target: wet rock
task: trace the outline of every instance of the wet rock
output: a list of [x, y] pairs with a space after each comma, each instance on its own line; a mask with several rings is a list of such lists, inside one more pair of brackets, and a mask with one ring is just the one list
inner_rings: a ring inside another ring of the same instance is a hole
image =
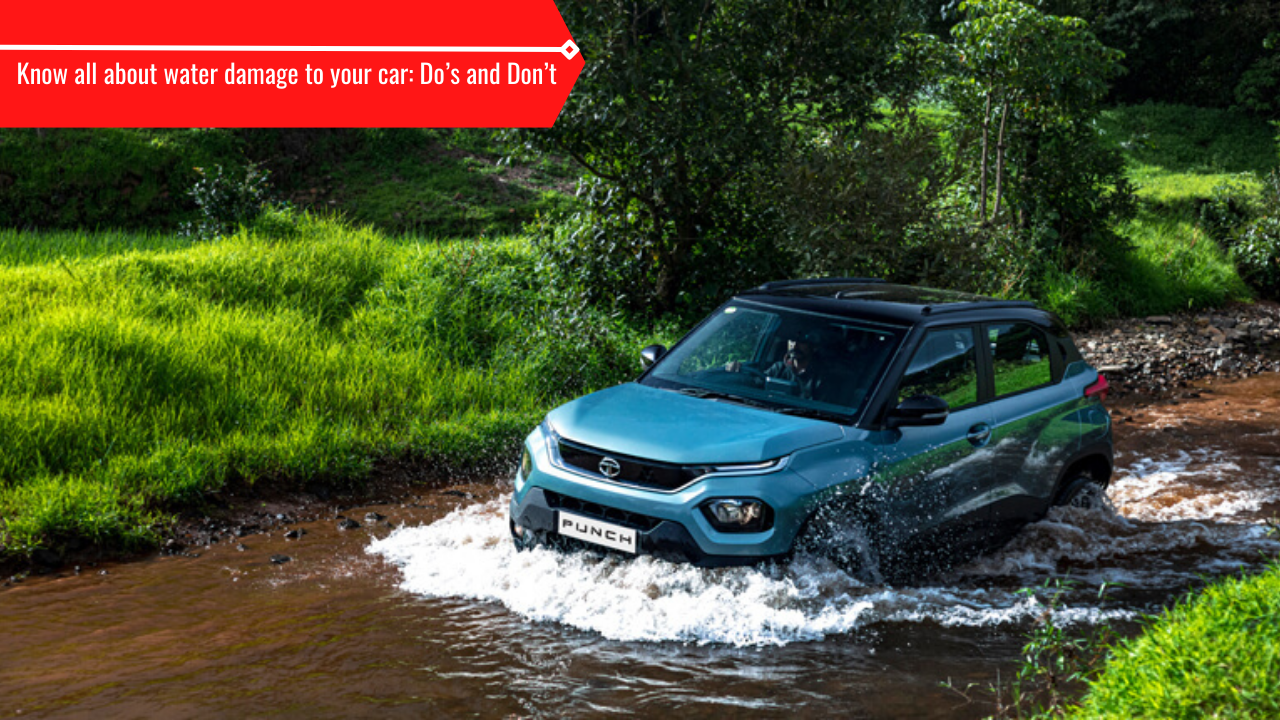
[[281, 554], [273, 554], [270, 558], [271, 563], [276, 564], [282, 564], [290, 562], [293, 559], [289, 556]]
[[238, 543], [236, 546], [237, 551], [241, 552], [245, 552], [248, 548], [247, 546], [242, 543]]
[[297, 540], [306, 534], [306, 529], [296, 528], [286, 532], [283, 537], [287, 540]]
[[1116, 320], [1102, 327], [1075, 333], [1077, 345], [1090, 363], [1112, 379], [1112, 397], [1117, 398], [1129, 393], [1162, 396], [1209, 376], [1225, 378], [1244, 377], [1257, 373], [1280, 370], [1280, 307], [1274, 303], [1260, 302], [1197, 315], [1175, 315]]
[[337, 528], [340, 530], [350, 530], [357, 529], [361, 527], [360, 523], [350, 518], [344, 518], [338, 522]]
[[375, 523], [385, 519], [387, 517], [374, 511], [369, 511], [365, 516], [366, 522]]

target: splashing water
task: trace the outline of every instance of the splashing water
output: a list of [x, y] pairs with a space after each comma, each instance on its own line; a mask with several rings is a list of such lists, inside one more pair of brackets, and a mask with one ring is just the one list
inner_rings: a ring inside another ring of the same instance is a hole
[[[1179, 591], [1203, 576], [1259, 565], [1263, 556], [1280, 551], [1280, 543], [1268, 536], [1256, 515], [1277, 496], [1262, 483], [1241, 482], [1241, 467], [1221, 451], [1197, 449], [1161, 459], [1141, 458], [1119, 471], [1109, 490], [1110, 507], [1095, 509], [1055, 508], [1045, 519], [1028, 527], [1006, 546], [917, 587], [868, 586], [824, 559], [800, 555], [782, 564], [708, 570], [647, 557], [629, 558], [538, 549], [518, 553], [510, 542], [504, 500], [463, 508], [428, 526], [401, 528], [368, 548], [401, 567], [403, 590], [423, 596], [493, 601], [530, 620], [557, 622], [617, 640], [719, 643], [741, 646], [779, 645], [868, 630], [880, 623], [931, 623], [947, 627], [986, 627], [1027, 622], [1052, 611], [1059, 624], [1092, 623], [1136, 617], [1144, 609], [1098, 600], [1096, 589], [1106, 583], [1141, 591]], [[1065, 576], [1077, 583], [1052, 610], [1039, 598], [1018, 590]]]

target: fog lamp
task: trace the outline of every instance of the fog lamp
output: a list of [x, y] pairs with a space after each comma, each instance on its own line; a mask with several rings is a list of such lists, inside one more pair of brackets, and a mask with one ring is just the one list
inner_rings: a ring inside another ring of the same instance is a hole
[[531, 455], [527, 447], [523, 448], [520, 464], [520, 474], [522, 479], [526, 480], [529, 478], [533, 468], [533, 463]]
[[711, 500], [703, 505], [702, 509], [711, 524], [718, 530], [725, 532], [761, 532], [772, 526], [772, 511], [768, 505], [759, 500], [730, 498]]

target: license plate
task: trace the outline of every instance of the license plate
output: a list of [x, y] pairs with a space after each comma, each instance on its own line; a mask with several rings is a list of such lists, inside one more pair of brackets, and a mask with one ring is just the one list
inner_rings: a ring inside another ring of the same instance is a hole
[[557, 519], [557, 530], [562, 535], [633, 554], [637, 553], [637, 532], [632, 529], [565, 512], [559, 512]]

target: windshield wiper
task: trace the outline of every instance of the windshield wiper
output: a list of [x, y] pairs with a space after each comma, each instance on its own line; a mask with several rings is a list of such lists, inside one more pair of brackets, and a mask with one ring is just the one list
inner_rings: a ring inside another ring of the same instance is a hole
[[719, 391], [709, 390], [704, 388], [686, 387], [676, 391], [680, 393], [701, 399], [722, 400], [752, 407], [765, 408], [772, 409], [772, 405], [741, 396]]
[[848, 416], [836, 412], [823, 410], [815, 408], [788, 406], [775, 409], [779, 414], [791, 415], [829, 421], [839, 424], [848, 424], [849, 420]]

